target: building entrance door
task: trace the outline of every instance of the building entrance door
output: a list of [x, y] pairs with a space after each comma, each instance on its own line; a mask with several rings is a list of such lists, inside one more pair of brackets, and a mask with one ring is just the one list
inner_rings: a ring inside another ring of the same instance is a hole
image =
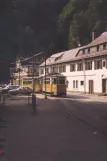
[[106, 93], [106, 79], [102, 79], [102, 93]]
[[93, 94], [94, 92], [94, 84], [93, 80], [89, 80], [89, 94]]

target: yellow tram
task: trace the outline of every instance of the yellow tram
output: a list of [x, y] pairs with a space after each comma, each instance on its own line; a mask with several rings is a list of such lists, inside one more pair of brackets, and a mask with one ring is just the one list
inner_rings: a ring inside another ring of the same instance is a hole
[[66, 96], [66, 77], [60, 74], [49, 74], [48, 76], [47, 74], [45, 78], [45, 76], [43, 77], [34, 77], [34, 79], [31, 78], [33, 77], [26, 77], [22, 78], [20, 86], [21, 85], [23, 87], [28, 87], [34, 89], [35, 92], [41, 92], [45, 93], [45, 92], [50, 95], [52, 96], [53, 95], [58, 96], [62, 96], [62, 95]]
[[43, 77], [43, 82], [42, 91], [48, 93], [46, 94], [50, 94], [52, 97], [52, 95], [61, 96], [63, 95], [66, 96], [66, 77], [62, 75], [58, 74], [53, 74], [55, 75], [49, 75], [45, 77], [47, 78]]
[[[42, 87], [41, 80], [39, 77], [34, 77], [34, 79], [31, 78], [33, 77], [25, 77], [22, 79], [22, 83], [21, 86], [24, 87], [28, 87], [33, 89], [34, 88], [34, 91], [37, 92], [41, 92], [42, 91]], [[33, 82], [34, 80], [34, 83]], [[34, 84], [34, 87], [33, 86]]]

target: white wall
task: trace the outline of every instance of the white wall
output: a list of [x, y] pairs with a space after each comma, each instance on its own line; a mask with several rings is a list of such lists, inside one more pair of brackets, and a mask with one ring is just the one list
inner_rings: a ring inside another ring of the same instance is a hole
[[[78, 71], [77, 70], [77, 63], [76, 66], [76, 71], [74, 72], [70, 72], [70, 64], [66, 64], [66, 72], [64, 73], [60, 73], [66, 76], [67, 78], [68, 83], [69, 81], [68, 85], [68, 89], [66, 90], [71, 91], [86, 92], [88, 93], [89, 91], [89, 80], [93, 80], [94, 82], [94, 93], [102, 93], [102, 79], [107, 79], [107, 68], [105, 67], [104, 67], [101, 69], [99, 69], [95, 70], [94, 67], [94, 59], [92, 62], [92, 70]], [[78, 88], [73, 88], [73, 80], [76, 80], [74, 81], [78, 80]], [[82, 82], [83, 80], [85, 85], [82, 85], [80, 84], [81, 80]], [[103, 59], [102, 60], [102, 61], [106, 59], [107, 58]], [[42, 76], [44, 75], [39, 75]]]
[[[87, 92], [88, 94], [89, 90], [89, 80], [93, 80], [94, 82], [94, 92], [97, 93], [102, 93], [102, 79], [107, 79], [107, 70], [104, 66], [103, 69], [100, 69], [94, 70], [94, 60], [92, 63], [92, 68], [93, 66], [92, 70], [86, 70], [85, 72], [83, 71], [70, 72], [70, 67], [68, 64], [66, 68], [67, 68], [67, 72], [65, 73], [61, 73], [64, 74], [66, 76], [68, 81], [69, 81], [68, 90], [69, 91]], [[77, 89], [73, 89], [73, 80], [78, 80], [78, 87]], [[85, 85], [81, 85], [80, 82], [83, 81], [84, 81]], [[86, 89], [85, 87], [86, 85]]]

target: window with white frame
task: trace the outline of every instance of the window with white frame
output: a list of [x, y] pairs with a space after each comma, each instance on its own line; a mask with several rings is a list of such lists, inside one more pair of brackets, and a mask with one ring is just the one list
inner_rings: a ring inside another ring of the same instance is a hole
[[76, 65], [75, 64], [71, 64], [70, 67], [70, 72], [74, 72], [75, 70]]
[[90, 62], [85, 62], [85, 70], [92, 70], [92, 61], [88, 61]]
[[53, 71], [54, 73], [58, 73], [58, 67], [53, 67]]
[[75, 80], [73, 80], [73, 88], [75, 88]]
[[83, 64], [82, 63], [78, 63], [77, 66], [77, 71], [83, 71]]
[[80, 84], [81, 86], [84, 85], [84, 81], [80, 81]]
[[78, 88], [78, 80], [76, 80], [76, 88]]
[[73, 80], [73, 88], [76, 89], [78, 88], [78, 80]]
[[102, 69], [102, 60], [97, 60], [95, 61], [94, 62], [94, 66], [95, 70], [98, 69]]
[[59, 67], [59, 73], [67, 72], [66, 71], [66, 66], [64, 65], [60, 66]]

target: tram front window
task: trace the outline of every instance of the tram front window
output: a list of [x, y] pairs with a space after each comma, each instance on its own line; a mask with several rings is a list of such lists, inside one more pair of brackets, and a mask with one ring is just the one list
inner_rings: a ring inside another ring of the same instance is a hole
[[58, 80], [58, 84], [65, 85], [65, 78], [59, 78]]
[[53, 78], [52, 83], [53, 84], [57, 84], [57, 78]]

